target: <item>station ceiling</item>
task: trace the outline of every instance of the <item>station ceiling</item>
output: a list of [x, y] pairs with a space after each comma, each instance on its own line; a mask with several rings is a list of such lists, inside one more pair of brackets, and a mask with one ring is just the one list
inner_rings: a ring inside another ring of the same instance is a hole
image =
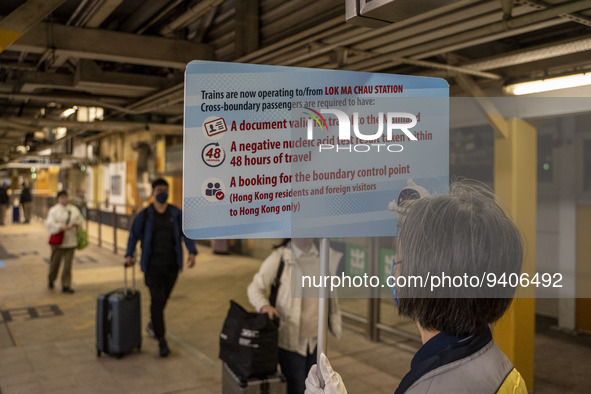
[[[68, 127], [68, 138], [86, 139], [110, 133], [150, 130], [158, 134], [178, 134], [182, 133], [184, 68], [189, 61], [196, 59], [442, 77], [448, 79], [454, 96], [471, 96], [481, 91], [501, 93], [502, 86], [508, 83], [573, 73], [591, 71], [591, 0], [502, 0], [486, 1], [464, 0], [447, 1], [445, 5], [379, 28], [362, 27], [346, 21], [345, 0], [61, 0], [1, 0], [0, 6], [0, 164], [18, 158], [17, 146], [29, 145], [31, 152], [51, 145], [53, 128]], [[92, 122], [78, 122], [75, 114], [63, 119], [63, 111], [74, 106], [104, 107], [104, 120]]]

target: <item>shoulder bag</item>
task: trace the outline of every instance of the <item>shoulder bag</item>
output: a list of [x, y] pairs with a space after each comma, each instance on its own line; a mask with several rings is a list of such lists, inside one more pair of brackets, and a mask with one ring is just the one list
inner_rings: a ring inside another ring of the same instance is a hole
[[[54, 246], [58, 246], [62, 244], [64, 239], [65, 232], [66, 231], [62, 230], [60, 232], [53, 234], [50, 235], [49, 241], [49, 245]], [[71, 212], [68, 209], [68, 217], [66, 223], [67, 226], [69, 224]]]
[[[278, 361], [278, 320], [271, 320], [266, 313], [248, 312], [235, 301], [231, 300], [229, 310], [220, 335], [220, 351], [219, 356], [240, 379], [261, 378], [276, 373]], [[279, 268], [271, 290], [270, 303], [275, 306], [280, 279], [284, 266], [283, 258], [281, 258]]]

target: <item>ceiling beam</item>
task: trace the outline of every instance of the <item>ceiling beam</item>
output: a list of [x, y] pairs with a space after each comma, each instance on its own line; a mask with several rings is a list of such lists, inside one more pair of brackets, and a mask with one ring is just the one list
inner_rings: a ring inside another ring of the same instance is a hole
[[0, 52], [3, 51], [17, 40], [24, 34], [36, 25], [66, 0], [29, 0], [20, 6], [0, 21]]
[[165, 7], [169, 2], [168, 0], [151, 0], [149, 1], [144, 1], [122, 24], [120, 30], [127, 32], [134, 32], [138, 29], [145, 23], [154, 15], [159, 11]]
[[259, 0], [245, 0], [236, 2], [235, 23], [235, 57], [239, 58], [258, 49], [259, 43]]
[[99, 27], [108, 17], [124, 0], [104, 0], [99, 7], [88, 20], [85, 25], [86, 27], [95, 28]]
[[44, 53], [48, 46], [55, 48], [56, 55], [62, 55], [76, 58], [89, 59], [163, 67], [167, 67], [184, 70], [187, 64], [192, 60], [198, 59], [207, 60], [213, 58], [213, 51], [211, 46], [199, 43], [193, 43], [183, 40], [178, 40], [149, 36], [144, 36], [107, 30], [83, 28], [45, 23], [40, 23], [10, 46], [9, 50], [21, 51], [33, 53]]
[[142, 129], [160, 135], [182, 135], [183, 131], [183, 126], [178, 124], [168, 124], [145, 122], [108, 121], [83, 122], [79, 122], [75, 120], [61, 120], [39, 119], [25, 119], [14, 117], [6, 119], [8, 122], [37, 129], [45, 127], [53, 128], [60, 127], [65, 127], [69, 129], [82, 131], [86, 130], [107, 131], [116, 131], [123, 132]]
[[[562, 18], [567, 19], [577, 23], [582, 24], [587, 26], [591, 26], [591, 18], [581, 15], [577, 13], [568, 13], [559, 16]], [[516, 0], [517, 3], [529, 6], [538, 10], [545, 9], [552, 5], [539, 0]]]
[[216, 9], [224, 0], [204, 0], [191, 7], [184, 13], [160, 29], [160, 33], [164, 36], [170, 37], [178, 30], [187, 26], [201, 17], [207, 14], [211, 10]]

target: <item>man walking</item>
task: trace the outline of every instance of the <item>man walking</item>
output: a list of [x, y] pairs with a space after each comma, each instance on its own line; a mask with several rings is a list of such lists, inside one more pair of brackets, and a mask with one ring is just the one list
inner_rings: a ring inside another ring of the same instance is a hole
[[181, 210], [175, 206], [167, 203], [169, 185], [164, 179], [158, 179], [152, 182], [152, 195], [155, 201], [137, 215], [131, 227], [125, 259], [125, 266], [132, 266], [137, 242], [141, 240], [142, 253], [140, 263], [141, 268], [145, 276], [145, 282], [150, 291], [151, 301], [151, 320], [147, 328], [148, 333], [159, 341], [159, 353], [161, 357], [166, 357], [170, 352], [165, 337], [164, 308], [174, 286], [179, 272], [182, 268], [182, 250], [181, 239], [182, 237], [189, 252], [187, 263], [190, 269], [194, 266], [197, 252], [193, 241], [183, 236], [181, 221]]
[[27, 182], [23, 182], [22, 186], [22, 190], [20, 199], [20, 203], [23, 207], [24, 219], [24, 223], [27, 224], [30, 222], [31, 216], [31, 211], [32, 197], [30, 188]]
[[50, 261], [50, 266], [48, 278], [48, 283], [49, 289], [53, 289], [62, 260], [64, 261], [61, 280], [62, 284], [62, 292], [68, 294], [75, 293], [71, 286], [72, 279], [71, 270], [74, 251], [77, 246], [77, 227], [82, 225], [83, 219], [81, 214], [78, 208], [68, 202], [68, 193], [65, 191], [60, 191], [57, 195], [58, 202], [49, 210], [46, 222], [46, 227], [51, 234], [60, 234], [61, 243], [51, 245], [52, 251]]
[[0, 226], [4, 225], [5, 219], [5, 215], [8, 208], [9, 198], [7, 193], [7, 189], [5, 185], [1, 180], [0, 183]]

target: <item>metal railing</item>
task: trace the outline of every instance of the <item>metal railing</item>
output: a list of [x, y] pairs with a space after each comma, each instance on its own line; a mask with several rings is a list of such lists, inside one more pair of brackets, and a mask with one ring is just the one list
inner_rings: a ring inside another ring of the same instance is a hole
[[[83, 206], [86, 212], [84, 212], [86, 220], [86, 229], [89, 234], [89, 223], [93, 222], [97, 224], [97, 242], [99, 247], [102, 247], [104, 243], [112, 245], [114, 253], [118, 253], [119, 249], [118, 234], [118, 230], [128, 231], [137, 214], [143, 207], [134, 205], [114, 203], [107, 201], [87, 200], [83, 202]], [[108, 241], [103, 235], [103, 226], [109, 226], [112, 230], [112, 242]]]

